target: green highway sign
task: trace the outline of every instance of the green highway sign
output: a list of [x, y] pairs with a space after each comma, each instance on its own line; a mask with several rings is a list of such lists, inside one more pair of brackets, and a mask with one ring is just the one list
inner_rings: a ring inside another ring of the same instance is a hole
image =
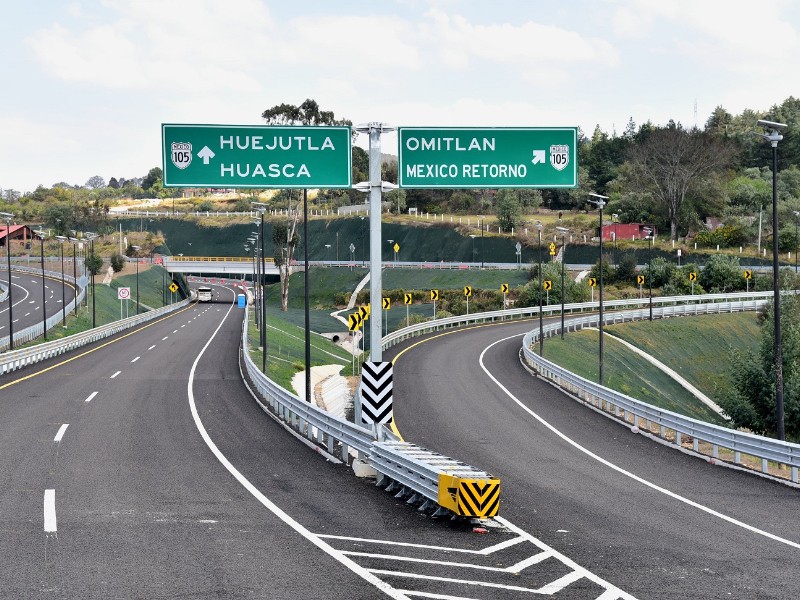
[[261, 126], [162, 124], [163, 187], [282, 188], [351, 188], [351, 128], [343, 126]]
[[399, 147], [399, 186], [406, 188], [563, 188], [578, 187], [577, 147], [578, 127], [502, 128], [469, 128], [399, 127], [398, 131]]

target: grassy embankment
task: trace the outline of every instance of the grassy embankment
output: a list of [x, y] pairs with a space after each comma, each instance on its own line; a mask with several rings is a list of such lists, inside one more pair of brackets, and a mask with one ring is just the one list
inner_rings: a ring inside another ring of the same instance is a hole
[[[754, 348], [760, 343], [755, 313], [748, 312], [725, 315], [713, 315], [619, 324], [607, 328], [604, 358], [604, 366], [607, 386], [647, 403], [692, 417], [719, 424], [726, 422], [668, 376], [621, 344], [614, 341], [613, 336], [617, 336], [645, 351], [674, 370], [713, 400], [718, 401], [730, 386], [728, 377], [729, 351], [732, 346], [739, 349]], [[544, 353], [545, 357], [585, 378], [596, 381], [598, 376], [598, 330], [586, 330], [568, 334], [563, 341], [559, 338], [546, 339]]]

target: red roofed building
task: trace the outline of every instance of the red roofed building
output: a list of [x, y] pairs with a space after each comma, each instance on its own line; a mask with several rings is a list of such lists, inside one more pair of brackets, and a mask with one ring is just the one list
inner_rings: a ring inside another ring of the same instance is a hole
[[4, 225], [0, 225], [0, 246], [5, 247], [7, 238], [9, 238], [13, 241], [18, 240], [18, 241], [27, 242], [35, 237], [32, 229], [26, 225], [12, 225], [8, 226]]

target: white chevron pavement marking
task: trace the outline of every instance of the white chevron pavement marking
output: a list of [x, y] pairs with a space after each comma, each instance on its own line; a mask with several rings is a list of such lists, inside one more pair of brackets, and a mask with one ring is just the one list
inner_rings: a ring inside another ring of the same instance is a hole
[[[352, 551], [341, 551], [348, 556], [390, 560], [401, 562], [455, 567], [501, 573], [518, 574], [527, 568], [552, 558], [569, 568], [571, 572], [537, 589], [505, 584], [475, 581], [464, 579], [442, 577], [383, 569], [369, 569], [373, 574], [388, 576], [503, 589], [546, 595], [553, 595], [576, 581], [585, 578], [605, 590], [597, 600], [636, 600], [635, 597], [625, 592], [579, 565], [567, 557], [505, 519], [497, 517], [494, 520], [516, 535], [515, 537], [479, 550], [446, 547], [387, 540], [320, 534], [319, 537], [368, 544], [414, 548], [452, 553], [461, 553], [484, 557], [525, 542], [532, 544], [540, 551], [508, 567], [502, 568], [450, 561]], [[463, 597], [402, 589], [403, 593], [408, 595], [449, 600], [470, 600]]]

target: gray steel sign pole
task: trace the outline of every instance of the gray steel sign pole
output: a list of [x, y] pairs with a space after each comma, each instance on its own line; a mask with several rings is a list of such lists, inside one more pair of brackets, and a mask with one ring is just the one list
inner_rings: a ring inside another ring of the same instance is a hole
[[[379, 122], [372, 122], [367, 125], [357, 126], [357, 131], [369, 134], [369, 183], [370, 259], [370, 304], [373, 309], [381, 307], [382, 296], [381, 225], [381, 204], [382, 192], [381, 169], [381, 133], [393, 131], [394, 127], [387, 126]], [[382, 362], [382, 350], [381, 346], [382, 332], [382, 318], [370, 319], [370, 360], [374, 362]], [[363, 190], [365, 186], [355, 186]]]

